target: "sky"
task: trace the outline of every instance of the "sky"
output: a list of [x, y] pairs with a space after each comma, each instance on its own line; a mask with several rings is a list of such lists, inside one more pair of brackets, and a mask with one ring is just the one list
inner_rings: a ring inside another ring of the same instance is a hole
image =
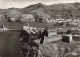
[[80, 2], [80, 0], [0, 0], [0, 8], [2, 9], [6, 9], [12, 7], [18, 8], [22, 8], [28, 6], [32, 4], [36, 4], [41, 2], [42, 3], [48, 5], [61, 3], [69, 3]]

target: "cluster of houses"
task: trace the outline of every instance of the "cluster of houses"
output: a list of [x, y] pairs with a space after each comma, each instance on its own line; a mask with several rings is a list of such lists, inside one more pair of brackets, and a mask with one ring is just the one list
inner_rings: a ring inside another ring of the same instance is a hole
[[79, 26], [80, 20], [80, 19], [70, 19], [72, 18], [68, 19], [64, 19], [60, 18], [62, 19], [53, 19], [52, 23], [53, 22], [58, 23], [64, 23], [66, 26], [67, 22], [69, 25], [78, 26]]

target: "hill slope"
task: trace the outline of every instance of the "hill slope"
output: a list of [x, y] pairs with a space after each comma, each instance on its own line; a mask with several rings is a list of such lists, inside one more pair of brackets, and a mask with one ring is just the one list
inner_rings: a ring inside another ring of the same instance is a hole
[[52, 17], [57, 18], [80, 18], [80, 3], [76, 2], [77, 3], [72, 3], [60, 4], [46, 5], [45, 5], [41, 3], [36, 4], [32, 5], [29, 6], [22, 9], [22, 13], [24, 11], [26, 13], [31, 13], [36, 10], [37, 11], [45, 12], [46, 13], [51, 15]]
[[[40, 3], [28, 6], [28, 7], [23, 8], [19, 9], [17, 8], [15, 9], [22, 12], [22, 14], [28, 14], [26, 13], [30, 14], [29, 13], [33, 14], [34, 12], [39, 11], [50, 15], [54, 18], [66, 18], [64, 19], [69, 18], [80, 18], [80, 3], [76, 2], [77, 3], [69, 3], [63, 4], [61, 3], [59, 4], [47, 5]], [[10, 8], [5, 10], [8, 10], [6, 11], [10, 10]], [[0, 11], [1, 13], [2, 11], [3, 10]], [[5, 12], [4, 10], [3, 12]]]

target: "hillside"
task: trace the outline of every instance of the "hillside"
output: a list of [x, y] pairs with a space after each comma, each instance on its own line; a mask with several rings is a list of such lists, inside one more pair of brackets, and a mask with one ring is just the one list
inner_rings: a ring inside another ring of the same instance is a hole
[[[77, 3], [73, 3], [59, 4], [47, 5], [40, 3], [32, 5], [29, 6], [22, 9], [23, 10], [26, 12], [24, 13], [32, 13], [34, 11], [38, 11], [43, 12], [49, 14], [54, 18], [80, 18], [80, 3], [76, 2]], [[22, 11], [22, 12], [23, 12], [24, 11]]]
[[[5, 9], [0, 9], [0, 14], [5, 14], [6, 12], [10, 12], [9, 11], [14, 9], [21, 12], [23, 14], [34, 14], [35, 16], [35, 13], [40, 12], [50, 15], [52, 19], [53, 17], [53, 19], [56, 18], [64, 18], [65, 19], [70, 18], [74, 19], [72, 18], [80, 18], [80, 3], [76, 2], [77, 3], [67, 3], [63, 4], [61, 3], [59, 4], [47, 5], [40, 3], [28, 6], [29, 7], [19, 8], [21, 9], [17, 8], [13, 8]], [[45, 15], [45, 17], [46, 17], [46, 16]]]

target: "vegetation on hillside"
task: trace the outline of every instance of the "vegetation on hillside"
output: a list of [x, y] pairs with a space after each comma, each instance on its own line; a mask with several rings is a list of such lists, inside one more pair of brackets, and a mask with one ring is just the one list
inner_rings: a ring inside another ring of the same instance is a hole
[[[56, 19], [56, 18], [64, 18], [64, 19], [68, 19], [68, 18], [77, 19], [77, 18], [80, 18], [80, 3], [76, 2], [75, 3], [66, 3], [66, 4], [62, 4], [61, 2], [60, 4], [46, 5], [41, 3], [35, 4], [34, 5], [31, 5], [27, 7], [24, 7], [24, 8], [9, 8], [9, 9], [0, 9], [0, 14], [3, 14], [6, 15], [7, 12], [9, 13], [9, 11], [13, 10], [13, 9], [15, 10], [18, 11], [19, 14], [21, 12], [21, 14], [33, 14], [35, 16], [35, 13], [36, 13], [36, 15], [38, 15], [41, 16], [40, 18], [43, 18], [44, 19], [44, 18], [47, 18], [48, 16], [49, 18]], [[11, 15], [16, 15], [14, 13], [11, 13]], [[40, 12], [40, 13], [39, 13]], [[37, 13], [38, 13], [38, 14]], [[8, 14], [7, 15], [8, 15]], [[40, 15], [41, 14], [41, 15]], [[42, 15], [42, 16], [41, 15]], [[50, 16], [50, 17], [49, 17]]]

